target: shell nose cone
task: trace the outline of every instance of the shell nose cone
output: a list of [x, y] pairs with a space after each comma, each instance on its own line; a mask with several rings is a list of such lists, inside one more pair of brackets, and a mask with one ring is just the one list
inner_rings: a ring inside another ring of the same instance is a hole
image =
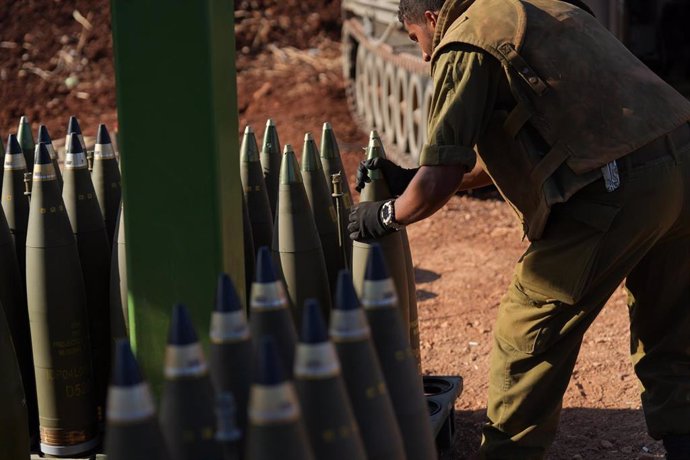
[[251, 126], [247, 125], [244, 132], [241, 147], [240, 157], [242, 162], [259, 162], [260, 160], [257, 142], [255, 137], [254, 132]]
[[280, 176], [280, 184], [286, 184], [303, 183], [299, 169], [299, 165], [292, 147], [290, 144], [286, 144], [284, 148], [283, 159], [281, 163]]
[[173, 311], [168, 338], [168, 344], [181, 346], [193, 344], [199, 342], [187, 309], [183, 304], [179, 303], [173, 307]]
[[112, 374], [112, 385], [122, 387], [134, 386], [144, 381], [137, 362], [133, 354], [128, 340], [124, 339], [118, 339], [115, 345], [114, 362]]
[[98, 144], [111, 144], [111, 139], [108, 131], [105, 124], [99, 124], [97, 133], [96, 142]]
[[73, 133], [82, 134], [82, 132], [80, 126], [76, 117], [74, 116], [70, 116], [68, 123], [67, 132], [68, 134]]
[[241, 304], [233, 283], [227, 274], [221, 273], [218, 278], [216, 297], [215, 311], [220, 312], [231, 312], [241, 310]]
[[35, 152], [34, 161], [35, 164], [40, 165], [53, 164], [46, 144], [42, 142], [37, 145]]
[[267, 246], [262, 246], [258, 252], [256, 264], [256, 283], [272, 283], [277, 281], [276, 271], [274, 267], [271, 253]]
[[78, 153], [83, 153], [83, 148], [79, 140], [79, 136], [76, 132], [72, 132], [68, 135], [69, 137], [68, 142], [66, 147], [66, 151], [73, 154]]
[[309, 172], [313, 172], [321, 170], [322, 168], [317, 147], [315, 142], [311, 133], [307, 133], [305, 136], [302, 157], [302, 171]]
[[336, 309], [345, 310], [353, 310], [359, 308], [360, 304], [356, 294], [351, 275], [348, 271], [343, 269], [339, 273], [336, 291], [335, 306]]
[[285, 375], [282, 362], [281, 362], [274, 339], [270, 336], [266, 336], [261, 339], [258, 356], [254, 381], [258, 384], [263, 385], [276, 385], [285, 381]]
[[321, 308], [319, 302], [315, 299], [307, 299], [305, 302], [303, 316], [301, 336], [301, 342], [307, 344], [316, 344], [326, 342], [328, 341], [328, 335], [321, 312]]
[[46, 126], [45, 125], [41, 125], [39, 126], [38, 135], [38, 141], [41, 143], [51, 144], [52, 140], [50, 136]]
[[7, 153], [11, 155], [14, 154], [22, 154], [22, 150], [17, 138], [18, 137], [14, 134], [10, 134], [8, 138], [7, 147]]
[[374, 244], [368, 259], [365, 274], [365, 280], [378, 281], [388, 279], [389, 275], [386, 265], [382, 250], [379, 244]]

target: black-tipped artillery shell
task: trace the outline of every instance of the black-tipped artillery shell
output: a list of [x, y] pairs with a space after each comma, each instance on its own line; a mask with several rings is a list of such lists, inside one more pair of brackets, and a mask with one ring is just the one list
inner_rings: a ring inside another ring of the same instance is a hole
[[87, 309], [89, 321], [96, 402], [99, 412], [99, 420], [103, 419], [107, 392], [111, 350], [109, 293], [111, 257], [111, 249], [106, 232], [104, 222], [87, 166], [85, 153], [78, 143], [77, 135], [72, 132], [70, 144], [72, 149], [68, 148], [65, 153], [65, 164], [62, 195], [65, 206], [77, 244], [86, 293]]
[[84, 284], [77, 247], [67, 213], [62, 199], [51, 159], [45, 144], [41, 144], [34, 166], [32, 195], [26, 242], [27, 297], [32, 338], [41, 435], [41, 450], [48, 455], [67, 456], [78, 455], [92, 450], [99, 442], [97, 423], [96, 392], [92, 371], [89, 325]]
[[120, 207], [121, 197], [121, 178], [118, 164], [108, 131], [104, 124], [100, 124], [98, 128], [97, 138], [94, 150], [94, 155], [93, 168], [91, 174], [93, 185], [100, 208], [104, 219], [108, 240], [113, 247], [116, 243], [116, 223]]

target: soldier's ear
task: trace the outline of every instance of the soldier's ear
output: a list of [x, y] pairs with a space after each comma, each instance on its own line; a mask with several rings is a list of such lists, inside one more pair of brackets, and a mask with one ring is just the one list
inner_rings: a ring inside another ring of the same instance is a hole
[[427, 11], [424, 12], [425, 21], [427, 26], [428, 26], [433, 30], [435, 30], [438, 18], [438, 13], [427, 10]]

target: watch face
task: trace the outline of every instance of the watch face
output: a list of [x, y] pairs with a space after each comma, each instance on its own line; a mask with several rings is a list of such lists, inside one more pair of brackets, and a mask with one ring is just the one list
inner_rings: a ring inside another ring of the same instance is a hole
[[383, 207], [382, 212], [384, 221], [386, 222], [390, 222], [391, 218], [391, 208], [390, 203], [386, 203]]

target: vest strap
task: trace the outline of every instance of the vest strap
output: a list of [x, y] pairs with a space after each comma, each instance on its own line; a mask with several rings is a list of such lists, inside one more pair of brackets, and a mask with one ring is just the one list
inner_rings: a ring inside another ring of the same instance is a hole
[[544, 94], [548, 88], [546, 84], [522, 57], [511, 43], [503, 43], [498, 47], [498, 51], [506, 61], [518, 74], [526, 82], [533, 92], [540, 96]]
[[531, 118], [533, 114], [533, 111], [527, 103], [523, 101], [518, 103], [512, 111], [508, 115], [503, 125], [504, 130], [513, 140], [517, 135], [518, 133]]
[[558, 141], [546, 155], [539, 161], [530, 174], [530, 180], [537, 184], [542, 185], [565, 161], [571, 154], [570, 150], [564, 142]]

